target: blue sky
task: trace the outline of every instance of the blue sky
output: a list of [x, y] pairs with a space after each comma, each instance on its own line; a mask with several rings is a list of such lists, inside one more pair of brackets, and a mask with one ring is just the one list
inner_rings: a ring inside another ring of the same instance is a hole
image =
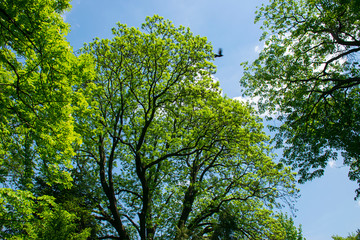
[[[83, 43], [92, 41], [94, 37], [105, 38], [111, 38], [111, 28], [115, 26], [116, 22], [121, 22], [129, 26], [140, 27], [146, 16], [157, 14], [172, 21], [176, 25], [182, 25], [190, 28], [194, 34], [204, 36], [212, 43], [216, 52], [220, 46], [223, 50], [224, 57], [215, 60], [218, 70], [215, 77], [220, 81], [220, 85], [227, 96], [233, 98], [241, 95], [239, 80], [242, 75], [241, 62], [247, 61], [251, 62], [256, 58], [258, 48], [262, 45], [258, 40], [261, 34], [260, 25], [254, 23], [256, 7], [267, 1], [263, 0], [224, 0], [220, 1], [212, 0], [104, 0], [100, 1], [90, 0], [72, 0], [72, 10], [64, 14], [64, 19], [72, 26], [68, 38], [75, 51], [82, 47]], [[354, 201], [356, 184], [347, 179], [348, 168], [341, 166], [341, 162], [337, 162], [330, 165], [323, 177], [299, 186], [302, 195], [295, 205], [297, 209], [295, 223], [302, 224], [304, 235], [308, 240], [324, 240], [331, 239], [331, 236], [337, 234], [343, 236], [360, 228], [360, 201]]]

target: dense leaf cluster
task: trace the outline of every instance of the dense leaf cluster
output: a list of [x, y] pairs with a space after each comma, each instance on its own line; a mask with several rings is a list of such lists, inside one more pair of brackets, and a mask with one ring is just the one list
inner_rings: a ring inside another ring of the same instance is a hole
[[100, 175], [94, 175], [93, 180], [103, 191], [97, 193], [102, 202], [98, 207], [96, 218], [109, 225], [109, 237], [113, 228], [121, 239], [132, 239], [139, 235], [141, 239], [165, 239], [172, 238], [181, 239], [183, 233], [193, 237], [210, 237], [217, 223], [219, 214], [224, 205], [229, 205], [242, 211], [256, 211], [248, 208], [265, 204], [264, 208], [258, 207], [259, 215], [255, 214], [254, 226], [243, 228], [244, 234], [251, 236], [268, 235], [281, 236], [281, 227], [275, 227], [266, 221], [272, 221], [273, 212], [265, 210], [269, 207], [278, 206], [277, 199], [294, 194], [293, 177], [289, 169], [275, 164], [269, 156], [269, 150], [266, 144], [267, 138], [262, 131], [262, 125], [258, 123], [250, 108], [236, 101], [222, 97], [218, 84], [212, 79], [211, 74], [215, 69], [210, 61], [213, 57], [212, 49], [204, 37], [194, 36], [189, 30], [182, 27], [176, 28], [170, 22], [156, 16], [146, 21], [141, 30], [120, 24], [113, 29], [114, 39], [96, 40], [85, 47], [84, 52], [93, 55], [96, 63], [96, 77], [78, 86], [78, 92], [83, 94], [85, 100], [83, 105], [79, 105], [75, 115], [76, 129], [81, 133], [83, 142], [78, 149], [77, 161], [96, 171]]
[[72, 213], [67, 212], [62, 206], [57, 204], [52, 197], [45, 195], [38, 195], [33, 190], [35, 177], [40, 177], [49, 184], [60, 184], [62, 188], [71, 186], [71, 176], [67, 169], [72, 167], [71, 159], [75, 153], [72, 145], [80, 140], [79, 135], [75, 132], [71, 115], [73, 111], [72, 103], [76, 94], [73, 90], [73, 86], [86, 74], [85, 62], [83, 58], [78, 58], [72, 53], [71, 48], [65, 37], [68, 27], [64, 22], [60, 14], [70, 6], [68, 1], [52, 1], [48, 0], [12, 1], [3, 0], [0, 4], [0, 155], [1, 204], [0, 217], [1, 238], [6, 239], [13, 237], [17, 239], [87, 239], [90, 229], [77, 229], [76, 225], [77, 217]]
[[[360, 102], [359, 87], [360, 83], [359, 60], [360, 45], [359, 10], [360, 2], [343, 0], [293, 0], [289, 1], [273, 0], [269, 5], [261, 7], [258, 13], [257, 21], [263, 21], [263, 25], [265, 45], [257, 60], [250, 65], [244, 62], [245, 73], [241, 81], [242, 86], [247, 88], [245, 94], [249, 96], [258, 96], [260, 100], [259, 104], [261, 112], [266, 112], [275, 117], [282, 123], [276, 136], [278, 147], [284, 147], [284, 161], [300, 171], [300, 183], [322, 175], [329, 160], [337, 160], [340, 152], [344, 160], [344, 164], [350, 166], [349, 179], [360, 182], [360, 154], [359, 149], [360, 137], [359, 106]], [[360, 193], [357, 189], [357, 197]]]
[[294, 181], [294, 175], [288, 167], [274, 163], [262, 125], [250, 107], [237, 101], [223, 97], [218, 83], [212, 77], [216, 67], [212, 64], [214, 56], [211, 46], [205, 38], [193, 35], [188, 28], [178, 27], [158, 16], [149, 17], [139, 30], [119, 23], [113, 30], [113, 39], [96, 39], [84, 47], [79, 56], [75, 56], [65, 37], [68, 27], [59, 15], [70, 6], [67, 0], [5, 1], [0, 2], [0, 159], [1, 163], [0, 216], [1, 237], [8, 239], [225, 239], [233, 238], [248, 239], [289, 239], [294, 232], [291, 221], [276, 213], [274, 208], [282, 206], [281, 200], [290, 201], [297, 193]]

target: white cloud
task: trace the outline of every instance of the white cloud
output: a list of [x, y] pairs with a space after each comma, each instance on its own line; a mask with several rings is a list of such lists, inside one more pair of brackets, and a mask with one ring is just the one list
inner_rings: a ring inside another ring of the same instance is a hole
[[254, 49], [255, 52], [259, 54], [261, 51], [262, 49], [263, 48], [258, 45], [256, 45]]
[[247, 97], [237, 96], [239, 97], [235, 97], [232, 99], [237, 100], [241, 102], [245, 102], [248, 103], [252, 105], [257, 105], [258, 100], [259, 102], [259, 97], [255, 97], [251, 98], [252, 97]]
[[[235, 97], [232, 99], [239, 101], [243, 103], [249, 104], [252, 108], [256, 110], [257, 113], [259, 109], [258, 106], [258, 102], [260, 98], [261, 97], [245, 97], [237, 96], [239, 97]], [[263, 114], [258, 115], [261, 117], [264, 117], [268, 115], [270, 113], [266, 112]]]
[[[260, 97], [259, 96], [253, 97], [245, 97], [237, 96], [239, 97], [234, 97], [233, 99], [241, 102], [249, 104], [253, 109], [258, 112], [259, 111], [258, 102], [260, 101]], [[271, 114], [270, 113], [269, 111], [265, 111], [265, 112], [259, 115], [259, 116], [263, 118], [266, 117], [270, 117], [275, 118], [279, 115], [275, 112]]]
[[336, 161], [334, 160], [330, 160], [328, 164], [331, 168], [335, 168], [336, 166]]
[[245, 97], [239, 96], [238, 97], [234, 97], [233, 99], [243, 103], [249, 104], [251, 106], [255, 109], [258, 110], [257, 104], [257, 100], [259, 99], [254, 99], [249, 97]]

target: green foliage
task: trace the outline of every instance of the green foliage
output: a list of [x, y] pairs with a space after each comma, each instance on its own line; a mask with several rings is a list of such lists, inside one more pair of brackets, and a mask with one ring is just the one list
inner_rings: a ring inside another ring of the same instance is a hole
[[302, 235], [302, 230], [301, 225], [298, 227], [295, 226], [292, 218], [282, 213], [280, 213], [277, 217], [281, 224], [284, 229], [285, 233], [285, 240], [306, 240]]
[[70, 46], [65, 37], [69, 27], [64, 23], [60, 14], [70, 7], [68, 0], [19, 0], [15, 1], [5, 0], [0, 2], [0, 159], [0, 181], [3, 187], [11, 187], [1, 189], [1, 223], [2, 237], [8, 239], [87, 239], [89, 230], [77, 231], [77, 217], [55, 203], [52, 197], [44, 195], [35, 195], [33, 191], [35, 177], [41, 177], [49, 185], [56, 184], [62, 188], [67, 188], [71, 186], [71, 176], [67, 170], [72, 167], [71, 159], [75, 153], [73, 149], [73, 144], [79, 143], [80, 138], [75, 132], [72, 118], [73, 106], [73, 100], [80, 100], [80, 95], [73, 91], [73, 86], [86, 76], [91, 77], [91, 68], [89, 59], [85, 55], [78, 58], [73, 54]]
[[[174, 26], [170, 21], [154, 16], [146, 20], [141, 29], [129, 28], [121, 23], [113, 29], [114, 39], [96, 40], [85, 47], [84, 52], [92, 54], [96, 63], [97, 77], [83, 82], [77, 89], [86, 99], [82, 106], [77, 106], [74, 115], [76, 122], [76, 130], [82, 137], [83, 144], [79, 146], [76, 158], [77, 164], [86, 166], [81, 171], [93, 184], [94, 193], [101, 202], [95, 211], [108, 231], [107, 236], [116, 235], [123, 239], [139, 238], [144, 239], [181, 239], [187, 236], [191, 239], [210, 237], [223, 205], [228, 205], [235, 209], [252, 212], [242, 219], [242, 224], [262, 236], [276, 233], [270, 229], [273, 222], [271, 208], [279, 206], [278, 199], [294, 196], [297, 191], [294, 187], [294, 176], [289, 169], [276, 164], [272, 161], [267, 143], [268, 137], [263, 133], [261, 125], [249, 106], [222, 96], [218, 83], [213, 80], [211, 75], [216, 69], [210, 61], [214, 58], [211, 45], [203, 38], [192, 34], [189, 29]], [[255, 215], [254, 223], [245, 220]]]
[[59, 14], [69, 8], [68, 0], [24, 0], [12, 1], [5, 0], [0, 2], [0, 87], [0, 172], [1, 182], [11, 182], [21, 189], [31, 189], [33, 175], [40, 172], [47, 177], [48, 183], [55, 182], [70, 186], [71, 177], [64, 169], [71, 167], [70, 161], [74, 153], [72, 146], [79, 138], [73, 129], [72, 108], [72, 102], [75, 96], [72, 86], [88, 73], [86, 56], [78, 58], [73, 54], [71, 48], [65, 38], [68, 28]]
[[280, 214], [275, 214], [271, 211], [263, 209], [261, 202], [250, 201], [245, 208], [243, 203], [238, 206], [234, 205], [223, 208], [219, 214], [218, 223], [215, 225], [213, 234], [211, 238], [213, 240], [228, 239], [264, 239], [301, 240], [305, 240], [302, 235], [301, 225], [298, 229], [294, 224], [293, 219], [282, 213]]
[[[268, 112], [271, 116], [275, 116], [283, 124], [279, 127], [274, 127], [278, 132], [276, 136], [277, 146], [284, 148], [284, 161], [299, 170], [300, 183], [322, 175], [329, 160], [338, 158], [340, 152], [344, 159], [344, 164], [350, 166], [349, 179], [360, 182], [360, 167], [359, 137], [360, 127], [359, 116], [360, 110], [359, 87], [360, 81], [358, 55], [360, 50], [359, 21], [359, 1], [324, 0], [272, 0], [269, 5], [260, 7], [256, 21], [262, 21], [264, 33], [261, 39], [265, 41], [265, 45], [257, 60], [251, 64], [243, 63], [245, 72], [240, 84], [246, 88], [245, 95], [260, 97], [259, 108], [261, 112]], [[356, 195], [360, 195], [360, 187]]]
[[88, 184], [82, 181], [82, 176], [78, 176], [76, 172], [72, 169], [73, 185], [70, 189], [64, 189], [61, 184], [54, 184], [51, 186], [47, 184], [43, 179], [37, 178], [35, 182], [33, 191], [36, 195], [41, 196], [50, 196], [54, 198], [54, 202], [60, 207], [67, 212], [72, 214], [76, 216], [76, 218], [73, 222], [76, 228], [76, 232], [81, 232], [85, 230], [90, 232], [90, 236], [86, 239], [97, 239], [97, 233], [101, 229], [92, 213], [92, 211], [97, 204], [96, 202], [89, 193]]
[[[262, 130], [263, 126], [250, 107], [239, 102], [222, 96], [219, 84], [211, 77], [215, 71], [213, 49], [204, 37], [194, 36], [189, 29], [178, 27], [158, 16], [147, 18], [141, 29], [129, 28], [121, 23], [113, 29], [114, 39], [97, 39], [85, 46], [81, 55], [76, 57], [65, 38], [68, 28], [59, 15], [69, 7], [69, 0], [48, 0], [12, 1], [0, 1], [0, 175], [2, 185], [9, 188], [0, 188], [0, 217], [1, 237], [7, 239], [86, 239], [90, 238], [149, 239], [207, 239], [218, 234], [228, 234], [233, 231], [246, 237], [282, 239], [285, 233], [272, 209], [281, 205], [280, 199], [296, 197], [294, 175], [289, 168], [273, 163], [267, 137]], [[236, 216], [236, 229], [220, 230], [230, 224], [228, 216]]]
[[274, 212], [268, 209], [264, 208], [263, 203], [257, 200], [252, 200], [244, 203], [240, 201], [224, 207], [219, 214], [217, 223], [214, 228], [215, 228], [211, 239], [215, 240], [226, 239], [241, 239], [245, 240], [250, 239], [286, 239], [284, 229], [274, 213]]
[[28, 191], [23, 191], [21, 190], [15, 191], [11, 189], [1, 188], [0, 191], [1, 206], [0, 213], [0, 226], [2, 230], [0, 236], [3, 239], [52, 239], [56, 239], [60, 240], [64, 239], [81, 240], [85, 240], [90, 234], [90, 229], [85, 229], [81, 232], [77, 232], [75, 222], [77, 218], [74, 214], [71, 214], [63, 209], [54, 202], [54, 198], [47, 196], [35, 197]]
[[346, 237], [341, 237], [337, 235], [336, 236], [332, 236], [332, 239], [335, 240], [359, 240], [360, 238], [360, 230], [357, 230], [357, 233], [352, 233], [348, 235], [350, 236]]

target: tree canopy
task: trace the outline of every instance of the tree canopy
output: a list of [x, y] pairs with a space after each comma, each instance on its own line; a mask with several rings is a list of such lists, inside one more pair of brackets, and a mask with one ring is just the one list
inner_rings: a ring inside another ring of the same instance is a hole
[[2, 182], [12, 180], [13, 184], [20, 185], [24, 188], [31, 186], [31, 177], [36, 172], [40, 172], [48, 178], [47, 182], [61, 182], [66, 185], [70, 182], [70, 174], [61, 170], [71, 166], [71, 158], [74, 153], [72, 145], [78, 137], [73, 128], [71, 113], [74, 94], [72, 87], [81, 77], [87, 74], [85, 61], [75, 56], [65, 38], [68, 28], [59, 14], [69, 8], [68, 1], [35, 0], [31, 1], [5, 1], [0, 2], [1, 31], [0, 38], [0, 87], [0, 134], [1, 178]]
[[337, 236], [332, 236], [332, 239], [335, 240], [359, 240], [360, 238], [360, 230], [358, 229], [356, 233], [352, 233], [347, 236], [348, 237], [343, 237], [336, 235]]
[[[360, 183], [360, 134], [359, 110], [360, 104], [359, 86], [360, 82], [359, 67], [360, 35], [359, 14], [360, 2], [347, 0], [271, 0], [268, 6], [263, 5], [259, 10], [256, 21], [264, 23], [262, 28], [264, 32], [261, 40], [265, 40], [265, 45], [258, 58], [251, 64], [243, 63], [245, 71], [240, 84], [246, 88], [244, 95], [259, 97], [259, 110], [281, 121], [281, 127], [273, 127], [278, 131], [276, 135], [277, 146], [284, 149], [284, 162], [291, 165], [299, 171], [300, 183], [322, 175], [327, 165], [330, 160], [337, 160], [340, 152], [346, 166], [350, 167], [349, 178]], [[360, 196], [360, 187], [356, 192], [356, 196]]]
[[76, 57], [65, 38], [68, 28], [59, 14], [70, 7], [68, 0], [52, 0], [6, 1], [0, 2], [0, 159], [1, 163], [0, 216], [1, 237], [8, 239], [218, 239], [226, 237], [286, 239], [288, 228], [274, 209], [297, 196], [292, 169], [273, 161], [270, 148], [260, 120], [250, 106], [223, 96], [219, 84], [212, 76], [216, 69], [212, 62], [214, 58], [212, 46], [204, 37], [194, 36], [188, 28], [178, 27], [158, 16], [148, 17], [140, 29], [119, 24], [113, 30], [114, 37], [110, 39], [97, 39], [86, 45]]
[[[291, 195], [296, 192], [292, 181], [293, 176], [289, 169], [274, 163], [269, 155], [269, 149], [266, 144], [268, 138], [262, 131], [262, 126], [249, 107], [238, 102], [221, 96], [221, 91], [217, 82], [210, 75], [216, 70], [210, 61], [213, 57], [212, 48], [205, 38], [193, 35], [189, 30], [182, 27], [174, 27], [171, 22], [155, 16], [146, 20], [141, 29], [131, 28], [121, 24], [113, 29], [114, 39], [96, 40], [85, 47], [84, 52], [93, 54], [96, 64], [96, 78], [88, 80], [78, 87], [78, 91], [83, 93], [86, 101], [76, 112], [76, 129], [82, 137], [82, 143], [79, 147], [77, 157], [78, 164], [86, 164], [85, 171], [93, 171], [90, 177], [101, 190], [95, 196], [102, 200], [97, 209], [97, 217], [115, 231], [121, 239], [130, 239], [138, 237], [142, 239], [166, 239], [174, 237], [181, 240], [184, 233], [192, 238], [210, 236], [217, 221], [217, 217], [223, 206], [227, 205], [247, 211], [253, 202], [261, 205], [254, 217], [258, 221], [263, 218], [271, 220], [272, 213], [260, 209], [278, 205], [277, 199]], [[243, 230], [249, 234], [265, 234], [260, 230], [268, 220], [254, 227], [255, 230]], [[267, 225], [266, 234], [275, 236], [281, 232], [281, 227], [272, 230]]]
[[40, 177], [48, 184], [58, 184], [63, 188], [70, 188], [72, 178], [68, 169], [72, 167], [71, 160], [74, 154], [73, 145], [81, 139], [74, 130], [72, 114], [72, 103], [76, 95], [72, 86], [91, 71], [90, 62], [86, 60], [85, 55], [79, 58], [74, 55], [69, 44], [65, 38], [68, 28], [60, 15], [64, 11], [70, 7], [68, 0], [53, 1], [49, 0], [11, 1], [4, 0], [0, 2], [0, 182], [2, 186], [0, 193], [0, 218], [1, 238], [8, 239], [14, 238], [19, 239], [87, 239], [88, 230], [77, 231], [75, 221], [77, 217], [69, 213], [55, 203], [53, 198], [49, 196], [37, 196], [33, 190], [35, 177]]

